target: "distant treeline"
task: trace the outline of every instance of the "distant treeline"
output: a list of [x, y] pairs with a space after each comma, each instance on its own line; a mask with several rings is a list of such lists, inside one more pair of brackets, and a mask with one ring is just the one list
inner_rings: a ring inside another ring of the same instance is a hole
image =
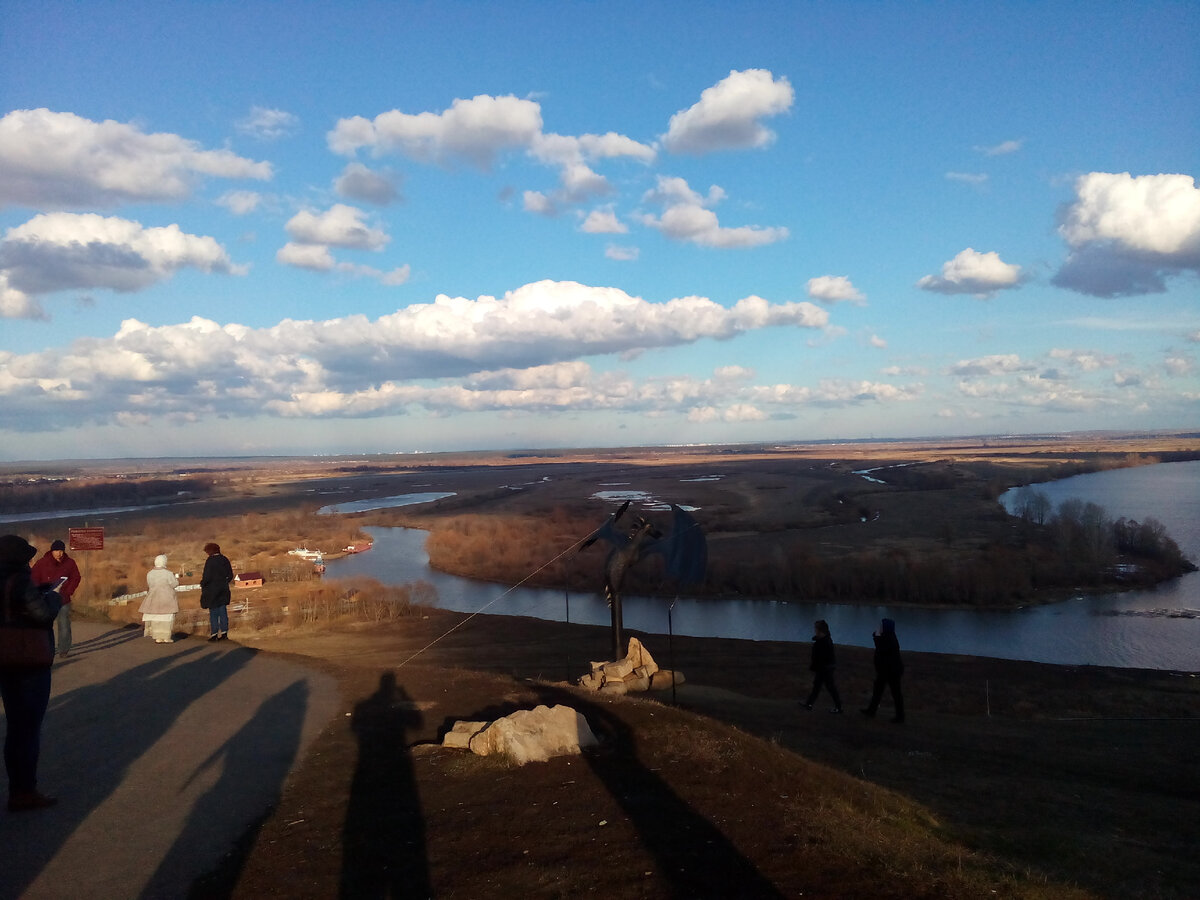
[[213, 491], [212, 477], [146, 478], [126, 477], [100, 480], [44, 480], [0, 483], [0, 512], [17, 513], [71, 509], [93, 509], [126, 506], [140, 506], [175, 499], [181, 494], [202, 498]]

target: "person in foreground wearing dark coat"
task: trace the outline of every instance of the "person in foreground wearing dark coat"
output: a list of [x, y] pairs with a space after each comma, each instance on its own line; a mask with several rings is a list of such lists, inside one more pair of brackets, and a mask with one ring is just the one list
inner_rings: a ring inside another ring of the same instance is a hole
[[201, 579], [201, 606], [209, 611], [210, 627], [210, 641], [227, 639], [228, 625], [228, 607], [231, 597], [230, 585], [234, 577], [230, 561], [221, 552], [218, 544], [211, 542], [203, 546], [207, 557]]
[[881, 628], [873, 636], [875, 646], [874, 663], [876, 673], [872, 697], [868, 707], [860, 711], [869, 718], [875, 715], [882, 697], [885, 686], [889, 688], [893, 700], [895, 713], [892, 722], [903, 723], [905, 719], [904, 704], [901, 686], [901, 680], [904, 669], [898, 641], [895, 632], [895, 621], [884, 617], [881, 622]]
[[811, 638], [813, 642], [810, 669], [814, 674], [812, 689], [806, 701], [802, 705], [810, 711], [823, 685], [827, 688], [835, 706], [829, 712], [836, 714], [842, 713], [842, 706], [839, 693], [834, 680], [835, 662], [835, 650], [826, 620], [817, 620], [814, 624], [815, 635]]
[[55, 591], [38, 587], [32, 582], [29, 562], [36, 554], [36, 550], [18, 535], [3, 535], [0, 539], [0, 621], [6, 629], [31, 631], [45, 638], [45, 662], [33, 663], [0, 657], [0, 692], [6, 720], [4, 759], [9, 785], [8, 810], [14, 812], [31, 811], [54, 805], [57, 799], [41, 794], [37, 789], [37, 770], [40, 753], [41, 728], [50, 696], [53, 655], [53, 624], [63, 602]]

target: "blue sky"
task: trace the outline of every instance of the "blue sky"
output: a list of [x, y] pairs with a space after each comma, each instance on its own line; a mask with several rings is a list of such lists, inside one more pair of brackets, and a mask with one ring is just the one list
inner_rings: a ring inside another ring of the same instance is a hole
[[1200, 427], [1200, 7], [1193, 3], [251, 3], [37, 3], [6, 8], [0, 51], [0, 458], [322, 453], [832, 439]]

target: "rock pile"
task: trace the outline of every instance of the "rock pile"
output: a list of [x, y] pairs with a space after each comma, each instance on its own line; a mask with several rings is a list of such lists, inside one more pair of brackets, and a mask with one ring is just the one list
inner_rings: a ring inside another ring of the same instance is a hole
[[637, 638], [630, 638], [625, 659], [608, 662], [592, 662], [592, 671], [580, 679], [579, 686], [600, 692], [623, 694], [633, 692], [669, 689], [673, 684], [680, 685], [685, 682], [682, 673], [659, 668], [650, 654]]
[[458, 721], [443, 738], [442, 747], [469, 750], [479, 756], [502, 754], [519, 765], [547, 760], [554, 756], [577, 755], [584, 749], [596, 746], [598, 742], [585, 717], [571, 707], [560, 705], [549, 707], [541, 705], [531, 710], [520, 710], [493, 722]]

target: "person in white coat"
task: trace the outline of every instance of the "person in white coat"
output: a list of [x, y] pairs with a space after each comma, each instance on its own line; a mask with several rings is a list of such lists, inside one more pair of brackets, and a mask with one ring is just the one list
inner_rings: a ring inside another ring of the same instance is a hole
[[148, 589], [147, 595], [139, 608], [145, 627], [144, 636], [153, 638], [156, 643], [171, 643], [175, 616], [179, 609], [176, 591], [178, 584], [178, 577], [167, 568], [168, 556], [159, 554], [155, 559], [155, 567], [148, 572], [146, 577]]

